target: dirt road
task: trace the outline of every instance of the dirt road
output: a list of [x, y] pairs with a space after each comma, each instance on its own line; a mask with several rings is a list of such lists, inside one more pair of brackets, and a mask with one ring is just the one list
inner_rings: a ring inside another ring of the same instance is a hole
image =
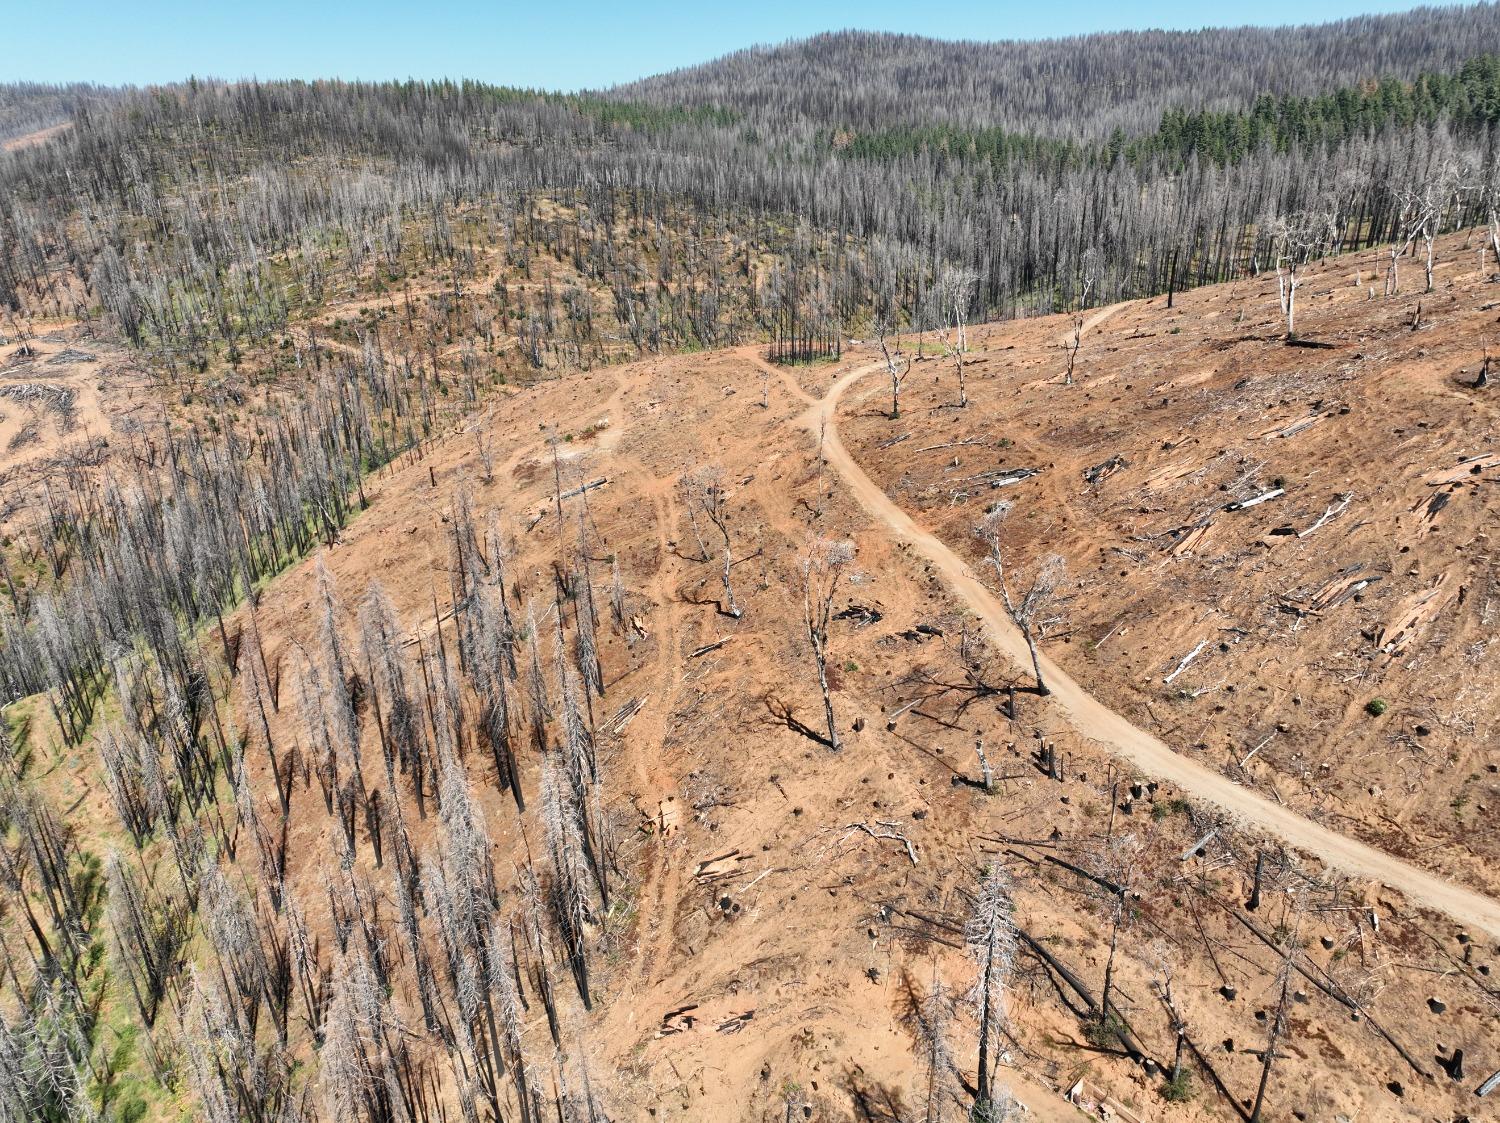
[[[1266, 832], [1348, 874], [1390, 886], [1413, 901], [1443, 913], [1460, 923], [1500, 939], [1500, 902], [1464, 888], [1377, 849], [1320, 826], [1285, 807], [1260, 796], [1216, 772], [1174, 752], [1168, 745], [1101, 704], [1044, 654], [1041, 662], [1054, 698], [1080, 734], [1097, 741], [1150, 776], [1166, 780], [1192, 796], [1219, 806], [1250, 828]], [[854, 368], [838, 379], [821, 400], [812, 401], [800, 420], [816, 439], [822, 419], [828, 419], [823, 438], [825, 458], [840, 474], [866, 511], [928, 560], [958, 597], [984, 621], [996, 646], [1019, 665], [1030, 666], [1025, 642], [998, 600], [945, 543], [913, 522], [855, 462], [841, 442], [837, 422], [838, 401], [859, 379], [881, 368], [876, 363]], [[1087, 326], [1100, 322], [1112, 310], [1106, 309]]]

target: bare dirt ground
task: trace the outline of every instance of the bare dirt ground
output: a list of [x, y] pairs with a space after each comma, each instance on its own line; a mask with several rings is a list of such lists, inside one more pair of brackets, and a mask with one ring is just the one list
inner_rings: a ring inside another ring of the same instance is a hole
[[44, 502], [44, 485], [59, 489], [73, 486], [77, 472], [92, 476], [114, 451], [120, 452], [163, 412], [147, 376], [118, 347], [85, 338], [65, 325], [23, 340], [12, 339], [0, 345], [0, 527], [24, 512], [34, 515]]
[[[514, 544], [514, 607], [550, 603], [551, 561], [578, 533], [557, 527], [543, 423], [565, 431], [564, 485], [608, 477], [566, 512], [591, 526], [598, 582], [618, 557], [632, 624], [607, 638], [605, 724], [641, 705], [605, 743], [605, 780], [629, 878], [622, 905], [599, 924], [598, 1002], [569, 1018], [619, 1119], [921, 1119], [926, 1087], [913, 1053], [913, 1009], [935, 976], [962, 992], [972, 975], [961, 926], [982, 869], [1003, 862], [1014, 876], [1018, 924], [1033, 941], [1013, 982], [1003, 1077], [1044, 1121], [1078, 1118], [1060, 1095], [1084, 1076], [1145, 1119], [1233, 1119], [1253, 1097], [1277, 991], [1277, 939], [1301, 948], [1266, 1118], [1452, 1120], [1474, 1110], [1473, 1086], [1500, 1065], [1490, 821], [1493, 699], [1487, 674], [1489, 471], [1458, 464], [1493, 440], [1489, 404], [1460, 383], [1494, 314], [1468, 254], [1451, 245], [1415, 332], [1411, 298], [1368, 301], [1368, 261], [1344, 258], [1305, 281], [1303, 331], [1336, 349], [1291, 348], [1274, 340], [1275, 286], [1263, 279], [1121, 308], [1086, 331], [1077, 386], [1060, 388], [1062, 317], [973, 329], [969, 409], [947, 409], [955, 388], [945, 361], [917, 363], [895, 422], [868, 351], [771, 381], [753, 353], [725, 352], [638, 363], [510, 393], [469, 424], [494, 438], [494, 474], [486, 480], [472, 432], [458, 431], [372, 480], [371, 503], [324, 556], [349, 616], [372, 580], [392, 595], [416, 644], [431, 644], [445, 603], [452, 497], [464, 487], [480, 515], [494, 507]], [[1016, 568], [1049, 550], [1069, 557], [1071, 603], [1044, 645], [1059, 667], [1054, 698], [1029, 695], [1014, 640], [976, 566], [971, 522], [998, 495], [1016, 500]], [[797, 556], [814, 537], [851, 539], [857, 560], [838, 598], [830, 679], [846, 747], [838, 754], [805, 733], [822, 714], [797, 590]], [[1134, 854], [1115, 982], [1138, 1054], [1084, 1035], [1086, 1000], [1057, 973], [1066, 969], [1097, 997], [1111, 929], [1082, 869], [1127, 837]], [[684, 473], [711, 464], [729, 481], [740, 620], [723, 614], [717, 564], [703, 560], [676, 486]], [[313, 560], [266, 589], [258, 618], [291, 689], [315, 632]], [[336, 827], [315, 787], [294, 794], [291, 879], [316, 926]], [[1200, 1068], [1193, 1102], [1168, 1104], [1148, 1064], [1170, 1064], [1174, 1037], [1159, 987], [1167, 973]], [[505, 872], [524, 846], [513, 805], [478, 756], [469, 765]], [[1343, 600], [1319, 590], [1358, 561], [1379, 578]], [[958, 1074], [973, 1084], [973, 1023], [960, 1015], [953, 1045]], [[976, 784], [975, 740], [984, 741], [998, 777], [994, 795]], [[1012, 465], [1044, 470], [1001, 490], [984, 473]], [[1247, 912], [1258, 854], [1267, 866], [1266, 899]], [[1118, 453], [1126, 464], [1092, 485], [1080, 473]], [[1059, 781], [1036, 766], [1049, 746], [1068, 763]], [[1283, 495], [1230, 513], [1224, 507], [1277, 485]], [[1161, 682], [1205, 636], [1211, 642], [1169, 685]], [[1312, 533], [1297, 537], [1348, 492], [1350, 504]], [[547, 1034], [534, 1008], [527, 1038], [540, 1050]], [[1461, 1080], [1444, 1070], [1457, 1046], [1468, 1058]], [[1415, 501], [1450, 495], [1432, 520]], [[1389, 702], [1380, 719], [1363, 710], [1376, 694]]]
[[[1042, 663], [1054, 702], [1066, 712], [1078, 732], [1128, 761], [1148, 776], [1167, 780], [1193, 797], [1215, 804], [1252, 829], [1270, 834], [1346, 873], [1391, 885], [1416, 901], [1500, 938], [1500, 901], [1466, 889], [1317, 824], [1190, 759], [1181, 757], [1162, 741], [1140, 729], [1093, 698], [1079, 683], [1043, 654]], [[907, 514], [887, 497], [844, 448], [835, 424], [824, 425], [824, 419], [836, 414], [839, 400], [856, 382], [883, 371], [884, 366], [854, 368], [821, 399], [811, 402], [801, 421], [810, 433], [824, 435], [826, 457], [869, 513], [928, 560], [965, 605], [984, 621], [988, 636], [1018, 667], [1028, 665], [1026, 642], [1000, 601], [940, 539], [920, 529]]]
[[26, 134], [9, 138], [0, 145], [0, 150], [9, 152], [45, 142], [61, 134], [71, 127], [71, 122], [64, 121]]
[[[900, 424], [881, 418], [876, 384], [846, 425], [849, 447], [884, 490], [965, 559], [978, 559], [972, 524], [988, 502], [1011, 500], [1017, 563], [1058, 552], [1070, 563], [1073, 602], [1048, 651], [1100, 700], [1192, 759], [1319, 823], [1495, 895], [1496, 832], [1482, 829], [1500, 799], [1493, 725], [1497, 699], [1487, 667], [1497, 604], [1489, 536], [1495, 521], [1494, 403], [1473, 388], [1484, 340], [1496, 334], [1498, 290], [1475, 273], [1474, 244], [1455, 237], [1441, 251], [1434, 293], [1423, 294], [1420, 262], [1404, 261], [1404, 295], [1381, 299], [1380, 255], [1354, 255], [1315, 272], [1299, 290], [1299, 331], [1327, 348], [1288, 347], [1278, 341], [1275, 277], [1179, 295], [1169, 312], [1161, 299], [1128, 305], [1085, 334], [1076, 386], [1062, 387], [1064, 317], [974, 332], [969, 411], [943, 408], [956, 395], [946, 363], [917, 364], [908, 415]], [[1037, 476], [992, 490], [993, 472], [1019, 466], [1039, 468]], [[1230, 504], [1281, 489], [1272, 499], [1236, 510]], [[915, 436], [886, 450], [877, 446], [909, 429]]]

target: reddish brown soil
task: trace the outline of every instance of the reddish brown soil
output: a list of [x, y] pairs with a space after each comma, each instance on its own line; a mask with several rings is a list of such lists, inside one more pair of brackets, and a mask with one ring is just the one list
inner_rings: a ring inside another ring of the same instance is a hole
[[[1408, 906], [1398, 893], [1350, 880], [1235, 824], [1076, 735], [1067, 710], [1023, 692], [1010, 715], [1006, 687], [1026, 680], [928, 561], [857, 505], [834, 466], [819, 470], [803, 396], [778, 377], [761, 409], [762, 370], [751, 356], [724, 352], [641, 363], [513, 392], [472, 422], [493, 434], [496, 470], [484, 483], [472, 435], [458, 431], [374, 480], [370, 504], [324, 557], [348, 610], [379, 579], [424, 644], [432, 642], [433, 592], [444, 607], [451, 496], [466, 485], [480, 514], [497, 507], [515, 544], [521, 592], [546, 605], [560, 535], [548, 508], [552, 473], [539, 424], [595, 434], [569, 443], [564, 485], [603, 475], [612, 482], [588, 495], [598, 554], [616, 553], [645, 637], [608, 636], [606, 711], [647, 699], [604, 755], [630, 904], [598, 931], [598, 1003], [569, 1020], [618, 1119], [744, 1119], [853, 1119], [921, 1118], [925, 1102], [906, 1012], [936, 972], [962, 992], [973, 972], [955, 932], [984, 865], [1004, 861], [1016, 878], [1017, 922], [1098, 993], [1110, 929], [1082, 881], [1046, 856], [1087, 864], [1106, 834], [1135, 836], [1142, 851], [1117, 967], [1120, 1003], [1146, 1052], [1170, 1063], [1173, 1034], [1152, 986], [1153, 962], [1168, 957], [1189, 1034], [1236, 1097], [1254, 1097], [1278, 959], [1238, 921], [1259, 849], [1276, 872], [1253, 922], [1268, 934], [1293, 929], [1307, 965], [1362, 1008], [1359, 1017], [1300, 977], [1266, 1118], [1450, 1119], [1473, 1109], [1472, 1086], [1500, 1064], [1493, 940]], [[1490, 889], [1494, 693], [1487, 665], [1491, 471], [1462, 476], [1433, 528], [1412, 508], [1439, 490], [1422, 477], [1490, 447], [1492, 406], [1457, 380], [1497, 313], [1480, 308], [1497, 296], [1453, 245], [1417, 331], [1408, 326], [1415, 297], [1367, 301], [1370, 259], [1343, 259], [1305, 281], [1301, 330], [1336, 350], [1293, 349], [1274, 340], [1275, 288], [1264, 279], [1124, 307], [1086, 333], [1076, 386], [1060, 387], [1062, 317], [972, 330], [970, 408], [956, 411], [949, 364], [917, 364], [897, 423], [875, 373], [845, 397], [837, 430], [854, 457], [904, 510], [974, 561], [969, 527], [994, 496], [1013, 498], [1016, 568], [1047, 550], [1069, 557], [1072, 600], [1044, 646], [1089, 692], [1178, 749], [1326, 825], [1475, 887]], [[1083, 1074], [1153, 1120], [1235, 1117], [1202, 1079], [1193, 1104], [1169, 1105], [1140, 1065], [1089, 1044], [1046, 971], [1025, 954], [1011, 993], [1012, 1034], [1002, 1075], [1043, 1121], [1077, 1118], [1057, 1094]], [[831, 675], [846, 747], [836, 755], [776, 717], [785, 708], [814, 728], [821, 712], [796, 589], [796, 557], [812, 536], [852, 538], [858, 558], [837, 605], [875, 608], [879, 621], [835, 624]], [[702, 562], [675, 490], [682, 473], [711, 463], [732, 482], [740, 621], [720, 614], [717, 566]], [[311, 559], [266, 589], [259, 620], [292, 685], [315, 629]], [[294, 795], [292, 880], [316, 926], [336, 828], [314, 786]], [[479, 754], [469, 760], [504, 876], [522, 853], [514, 808]], [[1300, 617], [1285, 609], [1355, 562], [1383, 578], [1355, 600]], [[1440, 601], [1391, 660], [1366, 636], [1396, 621], [1441, 574]], [[954, 482], [1000, 464], [1043, 467], [1038, 477], [998, 492]], [[873, 359], [868, 351], [795, 375], [814, 394]], [[1210, 513], [1214, 527], [1177, 555], [1158, 536]], [[975, 789], [975, 738], [983, 738], [1001, 779], [993, 796]], [[973, 1020], [961, 1016], [952, 1046], [961, 1072], [973, 1081]], [[1343, 515], [1303, 539], [1270, 531], [1306, 528], [1344, 491], [1354, 495]], [[1068, 762], [1061, 784], [1034, 767], [1031, 750], [1050, 741]], [[1280, 479], [1287, 495], [1241, 512], [1213, 512]], [[1451, 1082], [1433, 1060], [1455, 1044], [1467, 1050], [1467, 1077]], [[1079, 471], [1119, 453], [1128, 466], [1093, 488]], [[1161, 681], [1202, 638], [1210, 647], [1167, 688]], [[1262, 436], [1313, 412], [1328, 416], [1290, 437]], [[1377, 1023], [1405, 1046], [1422, 1077], [1371, 1027]], [[292, 737], [294, 704], [284, 705], [277, 736]], [[921, 694], [931, 697], [887, 727], [887, 717]], [[1390, 704], [1378, 720], [1362, 709], [1377, 694]], [[690, 652], [725, 636], [732, 642], [697, 659]], [[534, 1021], [527, 1038], [541, 1052], [547, 1032]], [[1244, 767], [1236, 761], [1284, 724]]]

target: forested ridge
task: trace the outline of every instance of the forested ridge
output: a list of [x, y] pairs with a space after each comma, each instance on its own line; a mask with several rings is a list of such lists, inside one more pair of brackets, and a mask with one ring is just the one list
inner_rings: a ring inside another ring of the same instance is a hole
[[1475, 138], [1500, 121], [1500, 56], [1485, 54], [1465, 61], [1456, 72], [1423, 73], [1410, 82], [1388, 77], [1314, 96], [1262, 94], [1248, 109], [1222, 110], [1168, 108], [1155, 131], [1129, 138], [1118, 128], [1105, 140], [1087, 144], [1032, 134], [1014, 134], [1000, 128], [970, 129], [943, 125], [896, 127], [868, 131], [832, 130], [825, 134], [826, 145], [863, 158], [886, 159], [922, 152], [1002, 164], [1010, 162], [1112, 165], [1122, 157], [1132, 164], [1148, 164], [1157, 158], [1177, 159], [1180, 167], [1195, 157], [1221, 166], [1252, 158], [1266, 148], [1284, 153], [1294, 148], [1336, 148], [1354, 137], [1372, 137], [1391, 128], [1432, 127], [1445, 120], [1458, 132]]
[[794, 116], [815, 125], [860, 129], [895, 124], [995, 127], [1062, 138], [1105, 139], [1118, 128], [1130, 136], [1151, 130], [1167, 110], [1241, 109], [1261, 96], [1315, 96], [1381, 76], [1410, 82], [1423, 72], [1454, 72], [1469, 58], [1494, 50], [1500, 19], [1493, 4], [1435, 7], [1309, 26], [1104, 33], [1040, 41], [954, 42], [909, 35], [839, 31], [781, 45], [750, 48], [714, 61], [620, 86], [611, 96], [659, 105], [714, 105], [779, 122]]
[[[550, 502], [525, 528], [529, 546], [460, 482], [442, 497], [448, 566], [424, 621], [401, 620], [378, 581], [343, 591], [319, 568], [313, 645], [270, 652], [256, 615], [260, 590], [360, 517], [371, 472], [417, 464], [436, 437], [474, 418], [501, 386], [549, 383], [620, 362], [754, 342], [787, 361], [836, 357], [850, 335], [958, 333], [977, 320], [1072, 312], [1076, 358], [1086, 308], [1275, 270], [1292, 340], [1299, 268], [1336, 252], [1389, 245], [1388, 295], [1406, 253], [1424, 259], [1430, 289], [1439, 234], [1484, 223], [1500, 255], [1500, 7], [1482, 3], [1294, 29], [1132, 33], [1033, 43], [956, 43], [849, 31], [746, 53], [610, 90], [560, 94], [476, 82], [187, 81], [143, 89], [0, 87], [0, 140], [68, 127], [0, 154], [0, 323], [9, 400], [50, 400], [38, 337], [117, 349], [150, 380], [154, 414], [101, 443], [66, 445], [47, 474], [7, 472], [0, 545], [0, 700], [25, 712], [25, 736], [0, 721], [1, 1122], [194, 1117], [220, 1122], [608, 1119], [576, 1040], [629, 920], [629, 861], [605, 802], [612, 778], [602, 751], [635, 712], [607, 695], [601, 644], [631, 652], [648, 632], [630, 606], [643, 603], [587, 512], [591, 479], [564, 480], [565, 433], [548, 429]], [[66, 752], [96, 753], [115, 835], [106, 861], [48, 800], [30, 732], [47, 723]], [[726, 480], [706, 470], [680, 486], [703, 563], [721, 564], [727, 617], [739, 620], [732, 568], [759, 555], [734, 536]], [[805, 558], [806, 636], [816, 651], [831, 748], [839, 748], [822, 645], [847, 557], [825, 544]], [[985, 1033], [1012, 953], [1002, 919], [1006, 885], [991, 878], [974, 897], [966, 943], [981, 950]], [[338, 850], [313, 902], [291, 891], [289, 845], [298, 814], [332, 825]], [[483, 765], [526, 856], [499, 871], [469, 773]], [[484, 486], [507, 485], [482, 434], [474, 439]], [[541, 575], [523, 598], [512, 553]], [[1108, 980], [1096, 1031], [1129, 1042], [1108, 1020]], [[998, 1120], [982, 1051], [980, 1098]]]

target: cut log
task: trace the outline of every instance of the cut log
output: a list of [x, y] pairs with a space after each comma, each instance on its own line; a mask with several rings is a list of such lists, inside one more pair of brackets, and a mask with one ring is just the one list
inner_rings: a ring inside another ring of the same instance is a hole
[[1423, 476], [1423, 482], [1429, 486], [1437, 487], [1467, 479], [1480, 474], [1487, 469], [1500, 466], [1500, 453], [1487, 453], [1463, 458], [1453, 467], [1432, 470]]
[[1174, 670], [1163, 679], [1164, 684], [1170, 684], [1196, 659], [1207, 646], [1209, 641], [1205, 639], [1183, 657]]
[[1218, 827], [1213, 827], [1194, 844], [1182, 853], [1180, 861], [1185, 862], [1201, 852], [1206, 845], [1218, 834]]
[[1115, 455], [1104, 461], [1091, 467], [1084, 469], [1082, 474], [1087, 484], [1096, 485], [1128, 466], [1128, 462], [1120, 455]]
[[1279, 497], [1285, 494], [1285, 488], [1277, 487], [1261, 493], [1248, 499], [1229, 503], [1223, 508], [1227, 511], [1238, 511], [1250, 508]]

